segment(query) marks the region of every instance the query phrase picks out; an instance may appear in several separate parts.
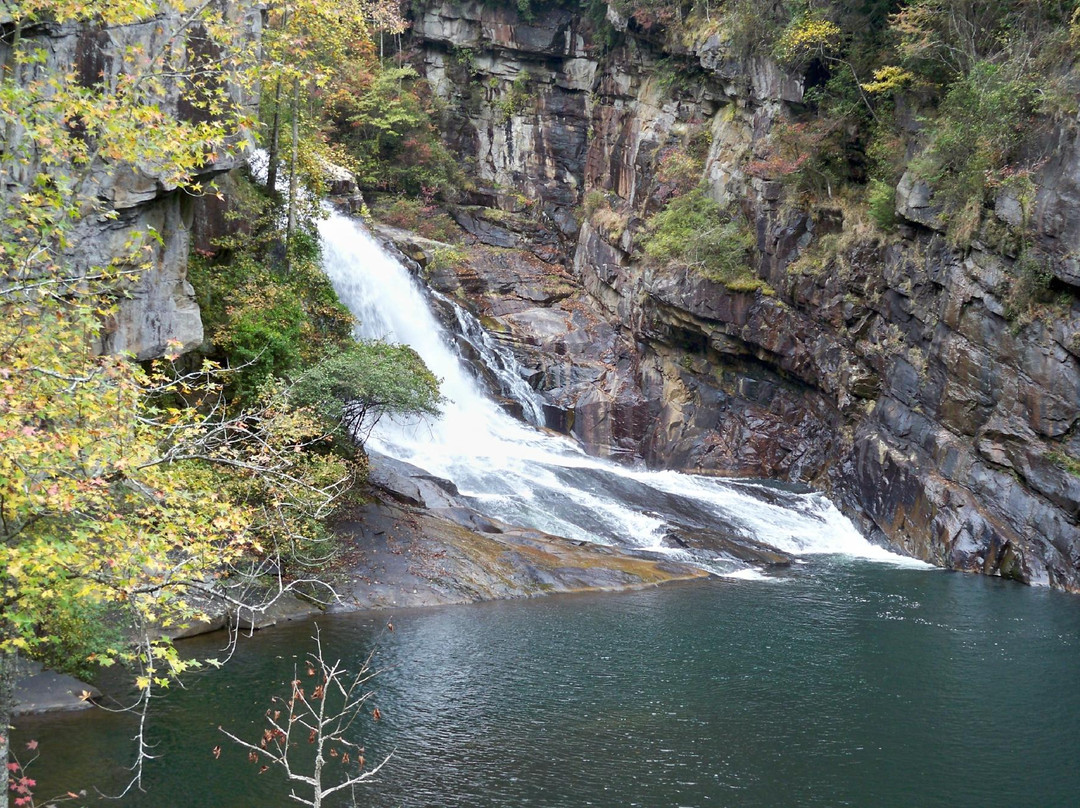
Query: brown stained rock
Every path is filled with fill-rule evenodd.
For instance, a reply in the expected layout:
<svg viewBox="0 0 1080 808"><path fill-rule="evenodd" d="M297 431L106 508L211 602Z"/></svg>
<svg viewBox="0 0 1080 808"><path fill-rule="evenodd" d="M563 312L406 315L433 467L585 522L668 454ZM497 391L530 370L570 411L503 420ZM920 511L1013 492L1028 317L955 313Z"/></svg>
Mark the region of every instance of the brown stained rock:
<svg viewBox="0 0 1080 808"><path fill-rule="evenodd" d="M530 597L549 593L625 589L706 577L707 573L688 565L639 556L613 548L571 541L536 531L501 525L497 533L470 529L437 513L388 502L377 502L356 510L335 525L335 533L346 548L346 559L339 571L339 586L348 609L435 605L505 598Z"/></svg>
<svg viewBox="0 0 1080 808"><path fill-rule="evenodd" d="M1015 315L1016 250L981 233L969 250L950 247L933 187L910 172L901 178L895 199L901 225L890 235L876 231L833 200L800 211L774 177L748 177L746 163L769 153L774 121L802 99L802 84L766 58L735 61L717 36L678 42L662 28L648 30L608 8L626 43L600 53L583 16L565 9L539 10L534 21L518 19L511 8L470 4L426 3L415 39L422 68L453 112L446 131L450 147L476 161L469 169L490 204L511 210L514 192L530 197L553 223L575 290L569 297L547 301L526 263L506 256L444 280L471 300L530 369L559 424L592 442L631 448L655 465L811 480L825 487L870 536L942 565L1080 589L1080 547L1075 478L1062 463L1080 458L1080 260L1080 134L1064 125L1043 133L1030 222L1037 251L1049 258L1057 303ZM758 274L776 290L776 297L737 293L687 272L646 265L631 249L666 192L656 177L661 156L697 126L712 136L703 173L714 198L748 216L758 239ZM534 76L535 104L498 124L488 107L465 104L471 84L491 80L502 88L525 68ZM575 235L568 215L590 189L605 191L629 221L615 244L586 221ZM657 58L684 58L702 70L688 86L663 90L652 79ZM474 210L475 225L557 263L550 245ZM475 48L479 75L459 76L447 65L447 46ZM1004 188L990 213L1000 230L1022 220L1016 199ZM828 234L844 245L814 255ZM564 34L551 39L532 29L546 25Z"/></svg>

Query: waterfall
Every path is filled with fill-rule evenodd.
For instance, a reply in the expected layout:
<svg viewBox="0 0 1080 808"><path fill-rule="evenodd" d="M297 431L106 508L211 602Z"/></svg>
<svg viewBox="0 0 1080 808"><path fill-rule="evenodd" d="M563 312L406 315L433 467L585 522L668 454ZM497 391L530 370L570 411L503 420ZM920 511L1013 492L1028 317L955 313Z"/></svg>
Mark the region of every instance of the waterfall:
<svg viewBox="0 0 1080 808"><path fill-rule="evenodd" d="M476 510L508 522L580 540L649 549L682 556L687 553L660 545L673 526L713 529L755 540L797 555L825 553L893 561L901 558L867 542L822 494L795 493L763 483L724 480L675 472L630 468L586 455L573 441L537 429L506 414L486 392L460 356L454 341L431 312L426 291L401 263L389 256L361 224L335 212L320 223L325 269L341 299L359 320L358 337L404 343L412 346L441 380L446 403L439 419L404 422L384 417L368 438L368 447L452 481ZM494 346L474 318L459 312L461 328L472 331L472 341L509 386L516 368L498 357ZM516 390L527 413L540 413L534 395L518 377ZM737 573L745 563L704 564L721 573Z"/></svg>

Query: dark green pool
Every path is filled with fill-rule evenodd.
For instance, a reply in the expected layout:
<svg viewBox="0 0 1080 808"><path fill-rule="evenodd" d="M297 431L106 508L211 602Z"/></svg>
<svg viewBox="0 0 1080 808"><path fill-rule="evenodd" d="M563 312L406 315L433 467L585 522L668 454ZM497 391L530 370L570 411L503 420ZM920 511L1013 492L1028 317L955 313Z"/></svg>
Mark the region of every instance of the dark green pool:
<svg viewBox="0 0 1080 808"><path fill-rule="evenodd" d="M980 806L1080 806L1080 598L982 578L856 562L819 560L778 582L720 580L624 594L565 597L397 613L394 633L384 633L385 614L321 620L324 643L333 655L358 659L378 636L380 722L361 724L370 760L397 750L377 781L358 792L358 804L376 806ZM295 657L309 649L310 626L295 625L255 635L222 672L196 678L159 705L151 732L162 757L147 769L146 793L119 805L261 807L289 805L281 779L258 770L215 732L218 723L255 739L270 695L291 677ZM24 721L19 735L41 741L38 796L119 781L135 724L129 717L94 714ZM210 753L221 742L221 760Z"/></svg>

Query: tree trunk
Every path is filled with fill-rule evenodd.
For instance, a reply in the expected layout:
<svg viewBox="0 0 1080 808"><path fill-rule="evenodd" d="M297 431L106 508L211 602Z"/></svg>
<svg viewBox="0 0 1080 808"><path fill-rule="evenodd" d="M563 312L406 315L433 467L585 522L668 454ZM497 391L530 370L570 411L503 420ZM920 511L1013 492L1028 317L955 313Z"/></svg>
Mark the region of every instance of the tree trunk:
<svg viewBox="0 0 1080 808"><path fill-rule="evenodd" d="M281 76L279 76L276 82L274 97L274 106L268 152L268 164L266 186L267 193L275 194L278 172L279 148L280 136L279 132L280 116Z"/></svg>
<svg viewBox="0 0 1080 808"><path fill-rule="evenodd" d="M24 20L20 18L16 23L14 28L10 47L0 73L0 86L14 85L18 78L16 74L18 63ZM17 130L13 117L4 128L3 136L5 145L3 149L5 163L9 156L17 154L17 145L15 141ZM6 203L10 196L7 188L3 186L0 190L1 198ZM7 795L5 791L1 808L6 808Z"/></svg>
<svg viewBox="0 0 1080 808"><path fill-rule="evenodd" d="M8 765L10 758L10 738L12 714L14 706L14 687L17 671L18 655L13 652L0 652L0 808L8 808L10 790L9 783L11 774Z"/></svg>
<svg viewBox="0 0 1080 808"><path fill-rule="evenodd" d="M293 81L292 96L292 125L291 132L292 136L289 183L288 214L287 222L286 243L287 253L291 251L293 233L296 225L296 204L298 184L297 170L299 127L299 77L295 77ZM287 254L286 258L287 267L291 264L291 257Z"/></svg>
<svg viewBox="0 0 1080 808"><path fill-rule="evenodd" d="M321 779L324 762L322 755L322 744L320 740L320 747L317 752L316 757L313 774L314 783L312 804L313 808L321 808L323 792Z"/></svg>

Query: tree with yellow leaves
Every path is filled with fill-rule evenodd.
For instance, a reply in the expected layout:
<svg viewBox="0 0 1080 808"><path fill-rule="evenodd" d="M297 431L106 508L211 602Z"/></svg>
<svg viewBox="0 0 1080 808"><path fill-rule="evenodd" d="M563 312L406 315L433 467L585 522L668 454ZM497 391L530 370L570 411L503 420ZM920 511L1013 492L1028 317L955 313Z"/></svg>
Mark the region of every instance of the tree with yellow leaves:
<svg viewBox="0 0 1080 808"><path fill-rule="evenodd" d="M232 590L236 565L244 559L257 566L266 555L251 527L258 514L225 498L215 467L261 476L275 486L277 500L300 499L317 511L338 496L350 479L348 473L306 479L288 453L322 437L313 420L268 404L253 413L229 414L209 368L179 373L167 362L152 370L100 352L103 328L126 284L148 269L157 234L134 227L100 264L87 259L94 234L123 219L114 179L126 173L151 192L204 193L205 176L247 140L256 67L258 8L243 0L223 4L196 0L5 0L0 6L3 63L0 85L0 425L0 806L6 807L12 681L18 656L52 660L73 649L103 665L122 660L134 667L143 715L153 693L199 662L182 659L162 635L181 623L204 618L201 604L216 596L237 607L245 602ZM86 614L108 615L124 626L124 641L105 644L87 629ZM138 786L147 752L140 734L131 786ZM65 45L90 35L90 55Z"/></svg>
<svg viewBox="0 0 1080 808"><path fill-rule="evenodd" d="M164 237L132 215L132 199L206 195L210 176L235 164L256 131L257 86L315 92L353 44L372 30L399 30L400 22L383 3L354 2L342 7L323 0L289 0L269 11L249 0L0 0L0 406L0 808L6 808L12 681L19 656L63 663L73 658L105 665L122 662L133 667L141 722L130 788L139 787L148 752L141 735L153 695L200 661L183 659L164 636L182 624L206 619L206 604L215 600L235 612L258 610L293 586L334 596L323 581L283 575L280 554L307 542L351 487L362 464L339 415L322 411L327 399L311 393L314 378L361 369L355 353L335 353L295 390L271 378L239 408L224 394L230 378L209 362L195 369L174 343L152 367L103 353L107 325L130 287L154 267ZM437 380L421 366L416 372L421 399L406 396L388 407L429 411L438 405ZM351 414L367 400L353 372L359 391L340 404ZM294 102L292 180L295 187L299 108ZM104 616L124 634L109 638L93 628ZM260 44L264 16L272 30Z"/></svg>

